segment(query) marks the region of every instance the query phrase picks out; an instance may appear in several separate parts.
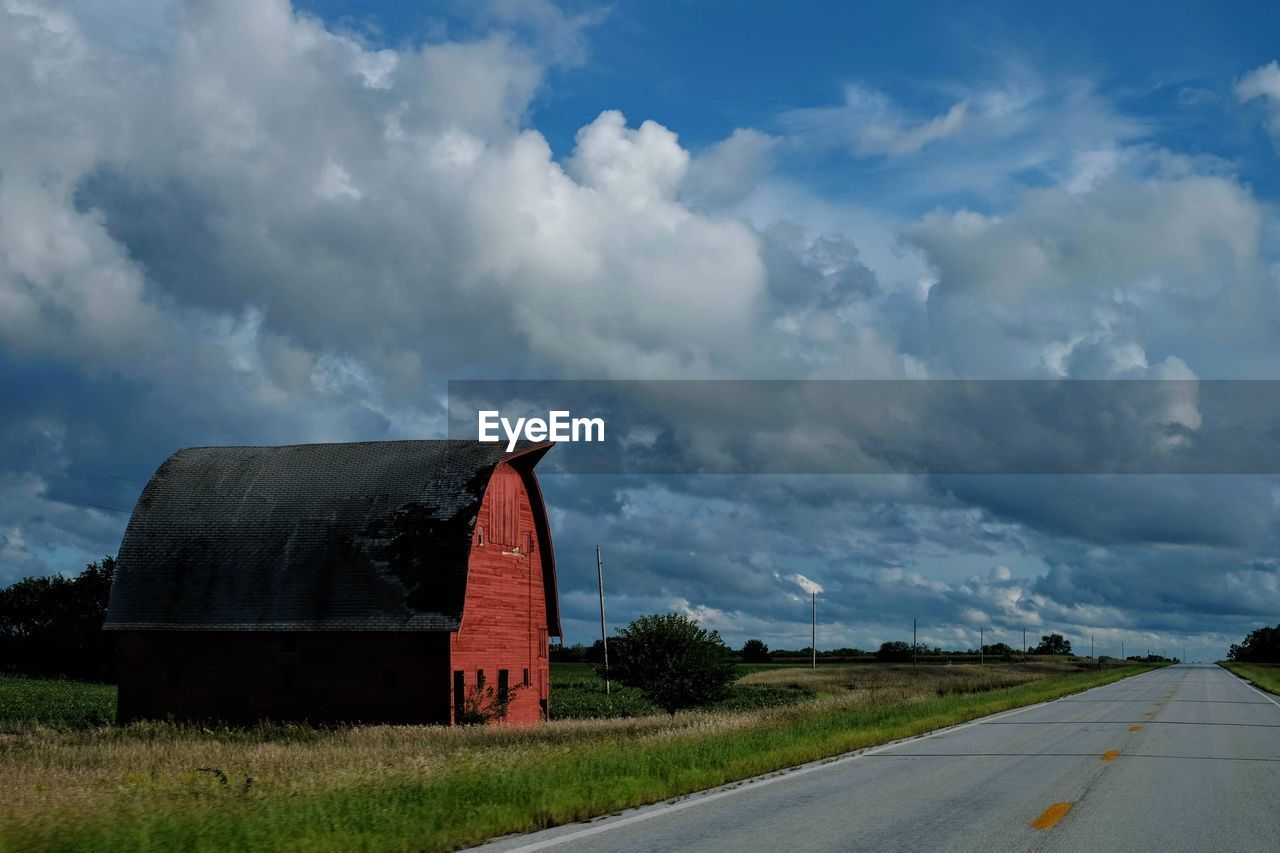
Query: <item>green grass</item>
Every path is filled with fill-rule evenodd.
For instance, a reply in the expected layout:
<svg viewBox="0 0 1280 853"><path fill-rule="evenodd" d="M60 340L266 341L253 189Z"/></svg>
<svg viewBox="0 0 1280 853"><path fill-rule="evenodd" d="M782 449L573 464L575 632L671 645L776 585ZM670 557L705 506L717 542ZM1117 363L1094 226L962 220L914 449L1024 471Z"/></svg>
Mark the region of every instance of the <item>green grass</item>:
<svg viewBox="0 0 1280 853"><path fill-rule="evenodd" d="M505 833L528 831L652 802L1072 693L1153 668L1127 665L1103 671L1080 671L980 693L938 694L934 673L893 675L901 684L882 693L848 690L844 695L743 713L704 712L630 720L568 721L533 728L443 729L432 727L368 727L326 732L291 742L248 732L227 736L163 724L64 732L35 729L6 736L0 758L7 793L0 794L0 848L124 850L337 850L452 849ZM225 782L202 766L224 770Z"/></svg>
<svg viewBox="0 0 1280 853"><path fill-rule="evenodd" d="M15 723L47 725L56 728L83 728L110 724L115 722L116 689L114 685L74 681L7 676L0 676L0 728Z"/></svg>
<svg viewBox="0 0 1280 853"><path fill-rule="evenodd" d="M1251 663L1229 662L1218 662L1223 667L1253 683L1256 687L1274 694L1280 694L1280 665Z"/></svg>

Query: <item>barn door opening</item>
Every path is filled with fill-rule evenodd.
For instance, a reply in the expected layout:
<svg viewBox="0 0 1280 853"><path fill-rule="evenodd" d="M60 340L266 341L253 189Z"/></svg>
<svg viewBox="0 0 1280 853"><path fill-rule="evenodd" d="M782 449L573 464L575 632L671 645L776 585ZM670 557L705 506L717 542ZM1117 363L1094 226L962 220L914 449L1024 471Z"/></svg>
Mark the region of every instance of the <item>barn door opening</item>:
<svg viewBox="0 0 1280 853"><path fill-rule="evenodd" d="M461 669L453 672L454 723L457 724L461 722L464 717L465 711L465 673Z"/></svg>

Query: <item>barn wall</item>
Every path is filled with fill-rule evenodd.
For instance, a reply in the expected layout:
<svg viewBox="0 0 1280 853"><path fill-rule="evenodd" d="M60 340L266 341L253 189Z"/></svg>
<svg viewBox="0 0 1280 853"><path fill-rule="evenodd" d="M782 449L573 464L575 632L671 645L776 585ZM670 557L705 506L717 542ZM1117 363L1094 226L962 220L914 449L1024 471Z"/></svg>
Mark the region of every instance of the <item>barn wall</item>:
<svg viewBox="0 0 1280 853"><path fill-rule="evenodd" d="M549 692L546 601L542 571L542 543L537 540L530 497L519 474L505 463L498 465L488 487L478 517L469 560L466 599L460 630L452 636L452 686L459 672L463 674L464 698L476 690L478 671L483 670L487 687L498 688L500 670L508 671L509 685L514 689L506 718L507 723L534 723L544 718ZM527 686L523 683L526 669L530 678Z"/></svg>
<svg viewBox="0 0 1280 853"><path fill-rule="evenodd" d="M118 713L121 722L142 718L246 722L264 719L281 720L395 722L449 722L449 634L418 632L393 633L136 631L118 633L120 675Z"/></svg>

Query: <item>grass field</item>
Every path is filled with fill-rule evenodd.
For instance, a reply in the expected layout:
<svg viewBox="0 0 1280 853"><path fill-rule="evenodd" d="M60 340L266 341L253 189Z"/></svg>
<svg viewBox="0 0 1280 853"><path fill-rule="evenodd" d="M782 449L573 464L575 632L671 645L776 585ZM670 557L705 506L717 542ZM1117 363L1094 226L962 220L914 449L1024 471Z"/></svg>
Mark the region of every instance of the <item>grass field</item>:
<svg viewBox="0 0 1280 853"><path fill-rule="evenodd" d="M1260 689L1276 694L1280 694L1280 665L1230 662L1219 662L1222 666L1235 674L1247 679Z"/></svg>
<svg viewBox="0 0 1280 853"><path fill-rule="evenodd" d="M817 699L745 711L712 710L618 719L565 720L531 728L376 726L318 730L297 725L237 730L153 724L80 728L12 720L0 727L0 849L189 850L261 849L450 849L503 833L531 830L654 801L1071 693L1151 668L1129 665L1098 672L1065 664L1033 663L978 667L855 666L749 672L741 687L813 691ZM89 685L80 707L101 707L101 687ZM6 706L14 684L4 684Z"/></svg>

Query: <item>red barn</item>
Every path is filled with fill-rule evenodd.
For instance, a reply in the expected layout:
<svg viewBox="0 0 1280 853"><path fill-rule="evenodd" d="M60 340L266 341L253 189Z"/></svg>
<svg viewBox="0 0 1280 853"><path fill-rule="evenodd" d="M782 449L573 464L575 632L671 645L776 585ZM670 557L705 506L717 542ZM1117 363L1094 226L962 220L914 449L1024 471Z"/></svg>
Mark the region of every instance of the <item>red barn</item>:
<svg viewBox="0 0 1280 853"><path fill-rule="evenodd" d="M191 448L174 453L155 473L137 503L122 543L105 625L116 636L119 653L118 719L161 718L237 721L280 720L450 723L497 715L511 722L530 723L546 718L549 697L548 636L560 636L556 576L547 514L533 469L551 444L525 444L508 454L501 445L464 441L401 441L261 447Z"/></svg>

